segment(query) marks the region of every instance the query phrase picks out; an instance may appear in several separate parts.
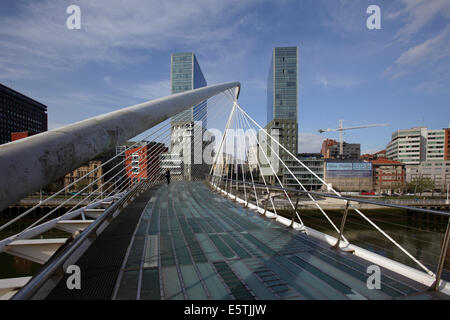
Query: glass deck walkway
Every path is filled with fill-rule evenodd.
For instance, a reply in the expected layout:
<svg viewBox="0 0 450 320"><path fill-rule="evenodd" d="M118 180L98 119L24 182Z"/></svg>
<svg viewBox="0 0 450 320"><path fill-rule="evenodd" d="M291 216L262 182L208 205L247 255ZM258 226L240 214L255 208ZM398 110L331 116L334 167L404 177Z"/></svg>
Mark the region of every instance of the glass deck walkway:
<svg viewBox="0 0 450 320"><path fill-rule="evenodd" d="M369 290L365 282L370 275L365 271L371 263L351 254L330 249L328 245L297 231L288 228L251 210L246 209L221 196L214 193L202 182L172 182L169 187L165 185L155 189L146 199L139 212L139 217L127 244L128 251L122 255L116 276L110 277L113 299L262 299L266 300L281 299L446 299L447 295L427 291L425 286L381 267L381 290ZM98 267L96 272L101 273L102 269Z"/></svg>

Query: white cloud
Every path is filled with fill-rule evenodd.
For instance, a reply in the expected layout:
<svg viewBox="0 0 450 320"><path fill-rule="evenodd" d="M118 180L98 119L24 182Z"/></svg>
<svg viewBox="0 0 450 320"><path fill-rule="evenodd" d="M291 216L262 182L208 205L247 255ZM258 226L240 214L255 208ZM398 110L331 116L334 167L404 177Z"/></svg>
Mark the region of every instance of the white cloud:
<svg viewBox="0 0 450 320"><path fill-rule="evenodd" d="M396 11L391 12L386 15L386 19L391 20L400 20L405 22L396 35L394 39L405 42L411 40L412 36L426 26L434 18L438 15L442 15L447 18L450 18L450 2L447 0L403 0L403 7Z"/></svg>
<svg viewBox="0 0 450 320"><path fill-rule="evenodd" d="M443 31L433 38L429 39L422 43L413 47L402 53L396 61L397 64L401 65L405 65L416 64L426 59L428 60L432 59L434 60L446 57L450 55L450 23Z"/></svg>
<svg viewBox="0 0 450 320"><path fill-rule="evenodd" d="M72 77L73 73L88 65L104 68L124 68L150 61L153 55L171 50L199 50L197 56L209 84L227 81L235 81L240 75L231 74L243 62L254 43L252 39L245 39L249 31L261 25L256 14L246 14L246 8L254 3L232 0L223 2L206 0L177 0L165 1L131 0L126 2L117 0L77 0L76 4L81 7L81 30L70 30L66 29L66 7L74 2L44 0L37 2L20 2L15 15L4 15L0 20L0 81L31 81L36 83L44 78L48 88L56 87L51 93L36 89L33 96L49 106L49 127L54 127L126 106L171 94L169 79L152 81L152 77L131 83L114 74L117 70L104 74L86 74L90 81L99 81L110 88L101 93L97 88L72 86L70 80L66 82L58 80L64 77Z"/></svg>
<svg viewBox="0 0 450 320"><path fill-rule="evenodd" d="M105 76L104 78L103 76L103 80L104 80L106 84L110 85L111 84L113 79L111 79L113 78L109 76Z"/></svg>
<svg viewBox="0 0 450 320"><path fill-rule="evenodd" d="M412 76L408 79L413 79L415 75L419 74L419 84L414 86L417 91L433 93L432 92L442 91L442 84L438 83L435 79L448 79L449 75L447 62L450 57L450 25L448 21L450 18L450 1L446 0L402 0L399 8L386 14L385 17L387 20L400 22L401 26L393 38L394 42L400 46L406 46L392 65L388 67L384 70L383 75L393 80L403 78L407 75ZM448 22L441 27L440 24L434 23L442 17ZM399 3L393 3L394 6Z"/></svg>
<svg viewBox="0 0 450 320"><path fill-rule="evenodd" d="M248 15L238 19L240 13L249 3L236 0L226 1L195 0L185 1L176 0L164 1L133 0L126 3L118 0L98 1L78 0L77 4L81 9L81 30L68 30L65 23L68 16L65 9L70 3L63 1L58 2L47 0L22 4L17 15L3 17L0 21L0 69L4 78L30 77L42 71L73 70L88 62L102 62L118 64L138 63L148 58L142 51L132 49L147 49L163 50L175 46L188 47L201 47L204 52L211 50L217 53L224 50L223 41L234 41L243 36L245 28L252 24L257 17Z"/></svg>
<svg viewBox="0 0 450 320"><path fill-rule="evenodd" d="M362 82L361 80L354 77L338 75L326 74L328 75L320 75L316 77L316 83L318 83L322 85L327 89L330 87L339 88L350 88L358 85Z"/></svg>
<svg viewBox="0 0 450 320"><path fill-rule="evenodd" d="M442 30L439 34L421 43L411 47L405 51L396 59L395 64L384 71L384 75L394 79L404 76L411 70L418 69L425 69L428 71L433 70L432 65L437 62L450 57L450 24Z"/></svg>
<svg viewBox="0 0 450 320"><path fill-rule="evenodd" d="M316 134L310 133L299 133L298 138L298 149L299 153L319 153L321 149L323 140L326 139L321 136Z"/></svg>

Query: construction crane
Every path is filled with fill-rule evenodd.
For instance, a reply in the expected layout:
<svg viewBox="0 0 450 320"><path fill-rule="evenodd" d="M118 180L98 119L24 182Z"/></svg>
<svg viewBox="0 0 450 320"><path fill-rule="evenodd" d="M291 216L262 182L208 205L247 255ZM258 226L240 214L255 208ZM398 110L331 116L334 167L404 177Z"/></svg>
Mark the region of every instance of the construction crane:
<svg viewBox="0 0 450 320"><path fill-rule="evenodd" d="M340 149L339 153L341 158L343 157L343 131L346 130L358 129L365 128L376 127L389 126L389 124L388 123L380 124L374 124L358 126L344 128L343 125L343 121L345 120L339 120L339 128L335 128L333 129L329 128L324 130L322 129L318 129L319 133L328 132L332 132L339 131L340 139Z"/></svg>

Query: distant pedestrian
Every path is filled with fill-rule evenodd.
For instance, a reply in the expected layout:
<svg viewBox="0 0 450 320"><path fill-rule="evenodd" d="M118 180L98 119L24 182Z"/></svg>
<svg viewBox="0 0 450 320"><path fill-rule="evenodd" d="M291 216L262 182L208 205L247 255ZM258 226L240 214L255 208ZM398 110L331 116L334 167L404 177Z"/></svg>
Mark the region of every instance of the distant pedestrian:
<svg viewBox="0 0 450 320"><path fill-rule="evenodd" d="M166 169L166 173L165 176L166 174L167 184L170 184L170 173L169 169Z"/></svg>

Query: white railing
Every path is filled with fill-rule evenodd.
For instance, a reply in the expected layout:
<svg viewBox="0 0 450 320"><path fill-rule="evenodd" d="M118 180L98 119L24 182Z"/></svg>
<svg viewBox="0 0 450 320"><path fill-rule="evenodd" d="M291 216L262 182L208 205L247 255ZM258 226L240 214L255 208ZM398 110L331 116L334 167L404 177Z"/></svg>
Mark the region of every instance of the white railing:
<svg viewBox="0 0 450 320"><path fill-rule="evenodd" d="M234 107L227 125L227 130L235 129L251 130L253 146L248 146L243 142L245 150L240 150L241 155L235 153L233 158L229 160L218 155L210 173L210 180L213 187L221 190L236 201L239 197L248 207L251 196L254 200L252 205L256 206L264 215L268 212L267 207L270 203L273 213L277 215L277 207L275 203L275 198L282 198L286 200L292 213L291 224L294 225L294 217L298 220L300 227L303 231L307 230L298 209L298 198L299 194L306 195L332 227L337 235L336 248L341 248L341 239L349 246L349 242L344 236L345 224L347 220L347 214L350 209L358 215L364 221L380 234L430 276L436 279L432 287L436 291L440 282L449 241L449 212L408 207L401 205L373 201L365 199L344 197L315 172L308 167L254 120L240 107L239 103L230 96L234 103ZM363 204L370 204L392 208L405 209L436 215L444 216L446 220L446 230L443 239L435 273L378 225L357 207L356 203ZM297 163L329 190L332 194L308 191L286 163L290 161ZM339 200L345 205L343 217L339 229L317 200L317 199L332 198ZM296 188L286 187L281 180L278 173L274 168L277 161L288 174L288 178L296 182ZM259 180L257 180L250 169L243 171L245 166L250 167L249 159L242 156L248 152L254 152L253 159L258 159L256 164L252 163L253 167L257 168ZM260 159L266 162L271 171L271 176L261 170ZM254 132L259 131L268 142L263 144ZM282 159L278 148L284 153L289 157ZM270 177L275 185L266 182ZM270 160L270 155L275 155L275 160ZM224 151L219 147L219 155Z"/></svg>

